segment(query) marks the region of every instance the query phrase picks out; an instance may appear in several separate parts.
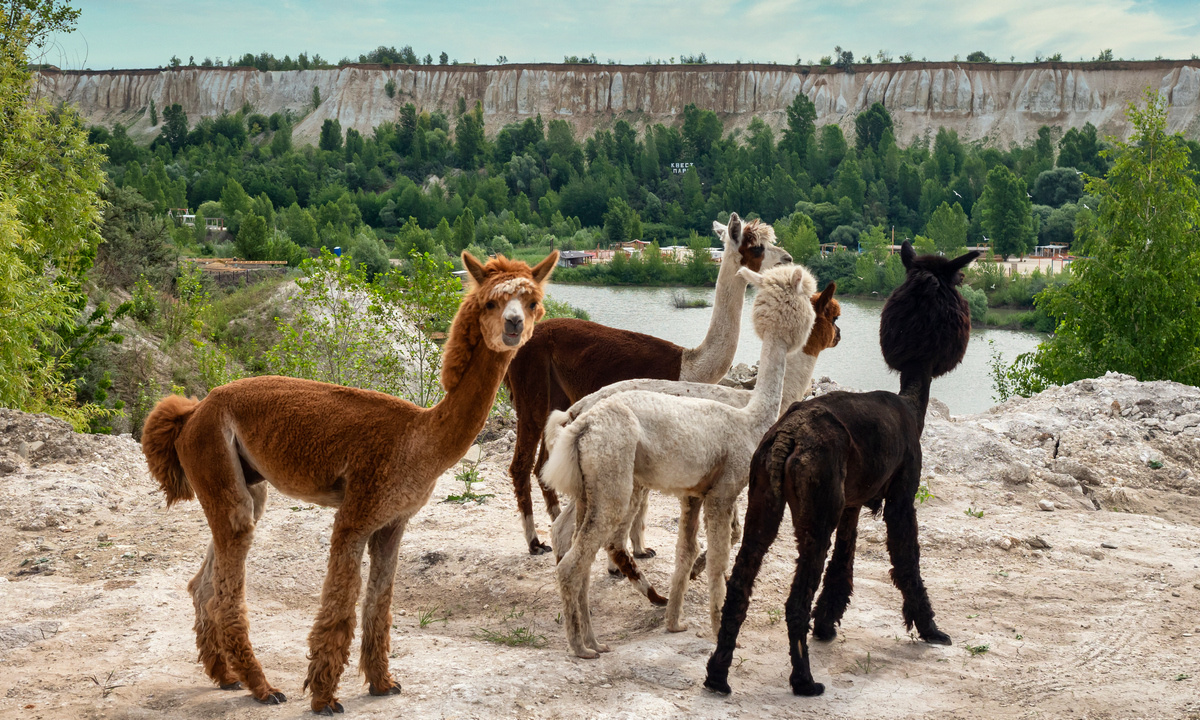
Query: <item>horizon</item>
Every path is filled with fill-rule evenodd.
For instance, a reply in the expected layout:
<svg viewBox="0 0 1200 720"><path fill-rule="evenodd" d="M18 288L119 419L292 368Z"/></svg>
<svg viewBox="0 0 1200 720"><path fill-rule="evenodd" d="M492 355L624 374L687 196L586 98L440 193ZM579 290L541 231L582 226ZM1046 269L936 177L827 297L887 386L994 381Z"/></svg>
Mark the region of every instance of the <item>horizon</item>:
<svg viewBox="0 0 1200 720"><path fill-rule="evenodd" d="M81 11L75 32L55 36L37 61L67 70L152 69L168 66L172 56L200 65L205 58L236 61L248 53L295 57L304 51L335 65L383 47L412 47L418 58L445 53L460 64L560 64L565 56L594 57L599 65L681 64L680 57L704 55L708 64L816 65L838 45L854 53L856 65L865 57L890 56L893 63L908 52L914 62L964 62L968 54L981 50L996 62L1039 62L1061 53L1061 62L1090 62L1109 49L1114 60L1195 60L1200 49L1200 18L1187 0L1066 0L1051 6L1032 0L1004 0L981 8L940 0L902 6L882 0L856 0L834 7L792 0L709 1L696 3L624 1L580 7L543 0L525 3L485 3L475 0L437 5L366 0L345 13L345 4L322 0L286 0L274 3L222 0L171 2L92 0L78 4ZM757 31L757 27L775 28L773 35Z"/></svg>

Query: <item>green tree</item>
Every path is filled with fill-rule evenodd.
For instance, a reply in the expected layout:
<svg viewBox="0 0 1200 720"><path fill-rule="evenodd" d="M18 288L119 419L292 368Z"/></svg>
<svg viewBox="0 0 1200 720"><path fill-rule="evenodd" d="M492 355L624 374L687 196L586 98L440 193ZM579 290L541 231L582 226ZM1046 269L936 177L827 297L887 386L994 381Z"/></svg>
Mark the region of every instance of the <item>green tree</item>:
<svg viewBox="0 0 1200 720"><path fill-rule="evenodd" d="M683 117L682 135L685 143L692 151L692 159L697 160L707 154L714 143L721 138L723 131L723 124L714 112L697 108L696 104L689 104L684 107Z"/></svg>
<svg viewBox="0 0 1200 720"><path fill-rule="evenodd" d="M319 89L319 87L314 85L311 95L311 103L314 110L319 107L322 101L321 95Z"/></svg>
<svg viewBox="0 0 1200 720"><path fill-rule="evenodd" d="M342 131L340 123L337 119L325 119L322 125L318 146L320 150L329 151L339 151L342 146Z"/></svg>
<svg viewBox="0 0 1200 720"><path fill-rule="evenodd" d="M797 212L786 218L782 218L773 225L776 233L777 244L785 249L797 263L805 263L819 251L819 240L812 219L803 213Z"/></svg>
<svg viewBox="0 0 1200 720"><path fill-rule="evenodd" d="M248 260L262 260L266 258L267 248L268 243L266 222L264 218L257 214L251 213L243 218L236 236L235 248L241 258Z"/></svg>
<svg viewBox="0 0 1200 720"><path fill-rule="evenodd" d="M465 208L463 212L456 220L454 224L454 244L453 253L458 254L474 242L475 236L475 220L473 211L469 208Z"/></svg>
<svg viewBox="0 0 1200 720"><path fill-rule="evenodd" d="M991 243L994 252L1006 259L1011 255L1023 255L1033 249L1036 237L1032 214L1032 203L1028 195L1025 183L1002 164L988 172L984 193L980 201L983 205L982 228Z"/></svg>
<svg viewBox="0 0 1200 720"><path fill-rule="evenodd" d="M170 147L173 152L179 151L187 141L188 127L187 116L182 106L177 102L163 109L163 127L160 133L159 139Z"/></svg>
<svg viewBox="0 0 1200 720"><path fill-rule="evenodd" d="M786 110L787 120L787 127L784 129L780 145L793 152L803 161L805 159L808 141L815 133L816 107L805 94L800 92Z"/></svg>
<svg viewBox="0 0 1200 720"><path fill-rule="evenodd" d="M874 102L869 109L857 115L855 119L856 141L856 147L859 152L869 149L877 151L884 132L893 128L893 122L889 112L880 102Z"/></svg>
<svg viewBox="0 0 1200 720"><path fill-rule="evenodd" d="M29 69L29 47L43 48L51 34L72 31L78 11L57 0L10 2L0 6L0 148L0 406L62 415L81 430L102 410L96 406L77 408L74 387L63 377L71 361L69 342L90 332L79 324L85 299L82 288L85 273L91 267L100 236L102 202L98 194L103 180L101 151L88 143L88 134L77 115L69 108L55 108L34 97L34 84Z"/></svg>
<svg viewBox="0 0 1200 720"><path fill-rule="evenodd" d="M290 124L285 122L280 125L272 137L270 146L271 152L274 157L280 158L286 155L292 148L292 128Z"/></svg>
<svg viewBox="0 0 1200 720"><path fill-rule="evenodd" d="M459 116L455 129L455 143L460 166L465 169L474 169L478 164L477 157L484 154L485 137L482 105L478 100L472 111L463 113Z"/></svg>
<svg viewBox="0 0 1200 720"><path fill-rule="evenodd" d="M925 233L933 242L936 249L946 256L956 256L965 250L970 221L960 204L956 202L953 206L943 201L932 215L926 227Z"/></svg>
<svg viewBox="0 0 1200 720"><path fill-rule="evenodd" d="M158 115L155 103L153 99L151 99L149 109L150 120L151 126L157 126L158 122Z"/></svg>
<svg viewBox="0 0 1200 720"><path fill-rule="evenodd" d="M1167 133L1167 104L1162 96L1148 92L1144 110L1131 105L1127 113L1135 132L1129 141L1116 144L1114 163L1106 178L1090 178L1086 190L1100 200L1094 226L1077 231L1083 247L1072 267L1073 280L1064 285L1049 288L1037 298L1037 306L1059 321L1054 336L1039 347L1035 359L1041 375L1059 384L1112 371L1128 373L1143 381L1170 380L1200 386L1200 223L1200 199L1183 137Z"/></svg>

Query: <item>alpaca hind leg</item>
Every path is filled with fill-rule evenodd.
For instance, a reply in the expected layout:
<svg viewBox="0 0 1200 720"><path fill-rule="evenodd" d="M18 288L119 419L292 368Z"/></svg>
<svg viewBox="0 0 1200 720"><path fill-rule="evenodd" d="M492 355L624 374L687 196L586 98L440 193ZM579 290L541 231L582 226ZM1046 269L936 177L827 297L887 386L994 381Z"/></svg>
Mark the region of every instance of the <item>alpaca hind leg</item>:
<svg viewBox="0 0 1200 720"><path fill-rule="evenodd" d="M196 575L188 584L187 588L193 600L195 615L194 629L196 634L196 643L199 654L198 660L202 663L206 674L224 690L242 689L242 684L226 663L222 653L219 635L220 629L214 617L209 614L209 604L214 596L213 582L214 564L214 546L210 541L205 559Z"/></svg>
<svg viewBox="0 0 1200 720"><path fill-rule="evenodd" d="M547 512L550 516L552 521L558 518L561 511L559 499L556 492L542 483L540 479L543 466L548 458L548 453L543 439L540 445L534 469L534 475L537 479L546 506Z"/></svg>
<svg viewBox="0 0 1200 720"><path fill-rule="evenodd" d="M688 625L682 621L683 602L692 566L698 554L698 535L701 499L693 497L681 497L680 501L681 509L677 541L675 566L670 583L666 616L666 627L669 632L681 632L688 630Z"/></svg>
<svg viewBox="0 0 1200 720"><path fill-rule="evenodd" d="M585 646L598 653L605 653L610 651L610 646L598 642L594 632L591 620L590 605L589 601L591 576L590 571L583 576L583 582L577 596L583 628L583 641Z"/></svg>
<svg viewBox="0 0 1200 720"><path fill-rule="evenodd" d="M217 626L216 632L225 663L231 673L243 681L256 700L268 704L276 704L286 701L284 694L267 682L261 666L254 653L249 638L249 623L245 601L245 561L253 538L254 526L253 501L245 486L240 486L236 503L209 513L209 521L213 531L214 559L212 583L212 596L206 605L206 614Z"/></svg>
<svg viewBox="0 0 1200 720"><path fill-rule="evenodd" d="M810 627L810 613L814 596L829 547L832 527L820 522L818 516L831 511L826 508L805 506L801 503L789 503L792 510L798 550L797 568L785 607L785 616L788 628L789 652L793 668L790 680L793 694L804 696L815 696L824 693L824 684L814 682L811 671L807 638Z"/></svg>
<svg viewBox="0 0 1200 720"><path fill-rule="evenodd" d="M541 542L537 535L533 517L530 482L530 477L535 465L535 456L542 444L541 435L548 413L545 399L531 403L539 408L538 412L518 406L518 423L510 472L519 511L522 517L525 537L530 555L539 555L550 551L550 547ZM518 400L515 393L514 401Z"/></svg>
<svg viewBox="0 0 1200 720"><path fill-rule="evenodd" d="M591 631L587 605L588 581L591 564L602 543L601 532L590 512L590 504L578 503L581 516L570 548L564 555L555 569L557 583L563 603L563 623L570 649L576 656L587 659L597 658L599 650L591 647L588 642Z"/></svg>
<svg viewBox="0 0 1200 720"><path fill-rule="evenodd" d="M310 662L304 686L305 691L311 689L311 707L314 712L327 715L343 710L335 695L340 677L349 659L349 653L356 623L355 611L361 583L360 567L367 539L355 526L360 520L344 514L350 503L345 503L336 515L330 543L330 556L321 596L321 605L308 638Z"/></svg>
<svg viewBox="0 0 1200 720"><path fill-rule="evenodd" d="M632 521L628 534L632 548L632 553L635 558L644 559L655 557L656 553L655 549L644 547L645 519L648 507L649 488L639 487L635 492L633 499L635 504Z"/></svg>
<svg viewBox="0 0 1200 720"><path fill-rule="evenodd" d="M721 611L726 596L726 573L729 566L730 540L730 519L732 500L716 497L711 494L704 502L706 527L706 533L708 540L708 560L709 612L712 634L715 638L720 629Z"/></svg>
<svg viewBox="0 0 1200 720"><path fill-rule="evenodd" d="M934 614L920 573L919 560L918 528L913 500L919 480L920 462L908 464L898 472L903 473L890 484L884 506L884 517L887 533L887 546L892 565L891 575L893 582L903 596L902 612L907 630L915 627L919 635L925 642L943 645L951 645L951 637L938 629L934 621Z"/></svg>
<svg viewBox="0 0 1200 720"><path fill-rule="evenodd" d="M833 553L825 572L824 582L813 613L813 638L819 641L832 641L836 636L835 625L839 625L853 593L853 567L857 534L857 527L861 510L860 506L844 508L837 530Z"/></svg>
<svg viewBox="0 0 1200 720"><path fill-rule="evenodd" d="M708 661L704 687L719 694L729 694L728 674L740 629L745 619L754 582L761 568L763 559L777 535L785 503L780 489L765 479L759 484L752 475L745 525L746 530L740 549L732 569L722 610L720 627L717 633L715 650Z"/></svg>
<svg viewBox="0 0 1200 720"><path fill-rule="evenodd" d="M408 518L399 518L388 525L374 532L368 542L370 566L365 596L363 600L360 662L359 666L369 684L369 693L374 696L398 694L402 691L400 683L394 680L389 670L390 636L392 621L391 608L396 567L398 562L398 550Z"/></svg>

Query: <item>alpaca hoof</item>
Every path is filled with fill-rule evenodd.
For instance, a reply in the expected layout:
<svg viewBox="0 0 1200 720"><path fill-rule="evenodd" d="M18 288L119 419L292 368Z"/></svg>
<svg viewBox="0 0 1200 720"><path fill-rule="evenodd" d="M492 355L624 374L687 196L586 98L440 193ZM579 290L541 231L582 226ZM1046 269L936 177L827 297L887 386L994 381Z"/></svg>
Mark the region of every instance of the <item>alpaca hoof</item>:
<svg viewBox="0 0 1200 720"><path fill-rule="evenodd" d="M644 559L656 557L657 554L655 550L651 548L645 548L641 551L635 551L632 553L635 558L640 559Z"/></svg>
<svg viewBox="0 0 1200 720"><path fill-rule="evenodd" d="M582 659L589 659L587 660L595 659L599 657L599 652L591 649L584 649L575 652L576 656Z"/></svg>
<svg viewBox="0 0 1200 720"><path fill-rule="evenodd" d="M825 689L823 683L809 682L807 683L793 683L792 690L794 695L808 697L817 696L822 695Z"/></svg>
<svg viewBox="0 0 1200 720"><path fill-rule="evenodd" d="M711 677L707 677L703 683L703 687L712 693L728 697L731 693L731 688L727 681L715 679Z"/></svg>
<svg viewBox="0 0 1200 720"><path fill-rule="evenodd" d="M828 642L834 640L837 634L835 626L831 624L827 625L823 624L819 624L814 626L812 635L815 640L823 642Z"/></svg>
<svg viewBox="0 0 1200 720"><path fill-rule="evenodd" d="M382 689L377 688L372 682L368 689L370 695L378 697L401 694L401 686L398 682L391 685Z"/></svg>
<svg viewBox="0 0 1200 720"><path fill-rule="evenodd" d="M262 704L269 705L277 705L286 702L287 698L283 693L277 690L271 690L262 698L255 698L256 701Z"/></svg>
<svg viewBox="0 0 1200 720"><path fill-rule="evenodd" d="M529 554L535 556L550 553L552 550L551 546L542 542L536 538L529 541Z"/></svg>
<svg viewBox="0 0 1200 720"><path fill-rule="evenodd" d="M951 638L946 634L934 628L933 630L920 634L923 641L930 644L949 646L952 645Z"/></svg>
<svg viewBox="0 0 1200 720"><path fill-rule="evenodd" d="M229 691L236 690L240 690L243 688L243 684L239 681L235 681L237 680L227 683L221 683L219 686L221 690Z"/></svg>
<svg viewBox="0 0 1200 720"><path fill-rule="evenodd" d="M615 567L610 567L607 569L609 575L615 577L619 577L623 574L620 569Z"/></svg>
<svg viewBox="0 0 1200 720"><path fill-rule="evenodd" d="M607 653L612 651L609 645L603 644L598 643L590 647L599 653Z"/></svg>
<svg viewBox="0 0 1200 720"><path fill-rule="evenodd" d="M326 704L323 708L313 710L314 714L325 716L331 716L336 713L339 714L344 713L344 708L342 704L335 700L330 704Z"/></svg>
<svg viewBox="0 0 1200 720"><path fill-rule="evenodd" d="M652 605L661 607L668 605L668 599L660 595L651 587L648 592L647 596Z"/></svg>
<svg viewBox="0 0 1200 720"><path fill-rule="evenodd" d="M681 623L674 625L668 623L667 628L668 632L674 633L678 633L687 631L690 627L685 623Z"/></svg>

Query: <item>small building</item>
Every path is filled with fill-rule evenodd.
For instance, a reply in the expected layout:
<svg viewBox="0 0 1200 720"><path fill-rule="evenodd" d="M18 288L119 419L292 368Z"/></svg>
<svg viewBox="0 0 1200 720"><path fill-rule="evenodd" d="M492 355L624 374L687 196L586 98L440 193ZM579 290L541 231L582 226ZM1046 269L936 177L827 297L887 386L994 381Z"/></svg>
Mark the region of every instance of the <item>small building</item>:
<svg viewBox="0 0 1200 720"><path fill-rule="evenodd" d="M565 250L560 252L557 264L558 267L570 268L585 264L590 264L596 257L596 252Z"/></svg>

